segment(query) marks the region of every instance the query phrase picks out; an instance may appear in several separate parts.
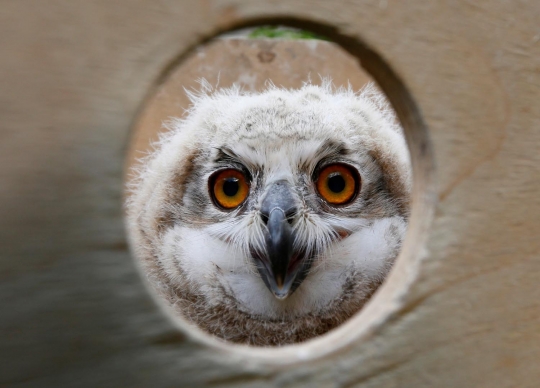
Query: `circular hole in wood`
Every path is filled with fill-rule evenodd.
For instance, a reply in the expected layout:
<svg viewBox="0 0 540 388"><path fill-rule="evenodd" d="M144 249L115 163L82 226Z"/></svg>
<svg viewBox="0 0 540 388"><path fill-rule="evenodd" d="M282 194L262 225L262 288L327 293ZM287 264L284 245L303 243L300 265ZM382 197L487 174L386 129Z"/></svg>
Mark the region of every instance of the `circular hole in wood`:
<svg viewBox="0 0 540 388"><path fill-rule="evenodd" d="M416 255L426 233L432 206L426 194L431 186L432 164L426 131L417 109L405 87L379 56L356 40L342 36L330 28L307 23L308 30L320 31L334 41L321 40L317 34L266 27L229 32L197 47L170 66L142 108L135 124L127 162L128 229L131 245L146 282L169 316L188 334L217 347L279 363L311 359L346 345L385 321L393 312L392 300L408 285ZM287 21L289 25L306 27L305 22Z"/></svg>

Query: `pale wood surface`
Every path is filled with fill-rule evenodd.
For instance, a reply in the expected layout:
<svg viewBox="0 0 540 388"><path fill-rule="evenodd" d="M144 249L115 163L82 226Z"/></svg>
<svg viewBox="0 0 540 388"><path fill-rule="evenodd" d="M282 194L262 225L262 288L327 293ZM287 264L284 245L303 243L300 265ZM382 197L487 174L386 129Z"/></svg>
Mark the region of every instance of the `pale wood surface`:
<svg viewBox="0 0 540 388"><path fill-rule="evenodd" d="M351 55L335 43L319 40L248 39L244 37L216 39L196 49L166 75L143 107L133 128L126 168L128 175L132 166L137 165L136 161L152 150L152 144L159 139L159 134L166 131L166 123L172 118L183 118L191 104L187 91L196 93L201 90L201 79L205 80L213 87L225 88L237 85L247 92L263 91L270 86L269 81L278 87L299 88L307 82L319 85L323 79L331 80L336 87L350 88L355 91L359 91L367 84L373 81L366 71L362 69L357 58Z"/></svg>
<svg viewBox="0 0 540 388"><path fill-rule="evenodd" d="M0 386L166 387L193 386L252 387L274 386L375 387L537 387L540 380L540 238L540 109L540 31L538 27L539 1L454 1L450 2L225 0L167 1L83 1L3 1L0 8L0 256L1 297ZM345 36L360 39L380 54L408 88L399 88L394 77L369 54L365 62L396 106L408 129L415 170L415 205L410 238L389 280L359 317L329 336L302 347L248 354L214 347L197 339L187 339L162 315L145 290L126 248L122 219L122 172L132 121L167 65L205 38L249 20L277 16L305 19L334 26ZM434 154L436 187L431 179L430 150ZM421 117L430 129L427 143L422 128ZM415 100L422 117L410 106ZM433 222L428 223L433 204Z"/></svg>

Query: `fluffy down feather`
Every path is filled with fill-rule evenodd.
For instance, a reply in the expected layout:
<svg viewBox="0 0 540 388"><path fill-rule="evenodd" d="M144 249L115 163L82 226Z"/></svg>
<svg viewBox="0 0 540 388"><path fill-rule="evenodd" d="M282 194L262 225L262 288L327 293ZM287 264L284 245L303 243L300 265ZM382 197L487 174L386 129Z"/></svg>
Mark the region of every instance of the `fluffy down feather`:
<svg viewBox="0 0 540 388"><path fill-rule="evenodd" d="M203 82L202 92L190 94L193 104L185 119L173 119L168 124L168 131L135 173L128 202L128 229L132 248L150 284L178 316L225 340L256 345L280 345L303 341L326 332L340 324L360 309L385 278L399 251L407 223L411 180L408 153L401 129L382 95L370 86L358 93L342 88L336 89L326 80L322 86L307 84L297 90L287 90L271 86L260 94L242 92L238 87L214 90ZM265 225L260 216L260 204L270 184L283 179L294 188L299 211L292 225L296 233L295 244L312 252L313 264L306 278L294 293L284 300L277 300L264 284L255 266L249 247L262 245ZM360 190L352 203L342 207L333 207L321 200L314 187L313 174L322 162L345 162L357 169L361 178ZM252 179L247 203L232 211L224 211L215 206L209 193L208 179L215 170L226 167L246 169Z"/></svg>

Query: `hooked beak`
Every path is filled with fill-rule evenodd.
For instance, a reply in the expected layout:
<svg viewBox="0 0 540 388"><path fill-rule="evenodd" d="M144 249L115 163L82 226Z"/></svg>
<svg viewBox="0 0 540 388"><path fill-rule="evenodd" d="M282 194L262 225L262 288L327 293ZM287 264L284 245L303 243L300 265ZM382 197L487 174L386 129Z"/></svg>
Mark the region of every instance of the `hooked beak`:
<svg viewBox="0 0 540 388"><path fill-rule="evenodd" d="M307 260L305 250L294 250L295 233L291 225L297 211L292 190L286 181L277 181L271 186L262 202L260 213L262 218L266 225L265 236L265 248L264 252L252 248L252 254L254 258L259 272L265 284L277 299L284 299L294 292L305 278L311 266L311 260Z"/></svg>

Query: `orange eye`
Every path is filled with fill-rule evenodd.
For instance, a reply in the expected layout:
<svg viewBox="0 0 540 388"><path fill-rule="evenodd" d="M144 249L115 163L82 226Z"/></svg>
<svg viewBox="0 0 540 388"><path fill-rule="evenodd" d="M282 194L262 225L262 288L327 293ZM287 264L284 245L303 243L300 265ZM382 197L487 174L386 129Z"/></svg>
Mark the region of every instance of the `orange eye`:
<svg viewBox="0 0 540 388"><path fill-rule="evenodd" d="M316 182L316 186L320 196L329 203L335 205L342 205L352 201L356 194L357 194L360 178L356 170L351 167L344 164L333 164L323 168L320 172Z"/></svg>
<svg viewBox="0 0 540 388"><path fill-rule="evenodd" d="M226 209L232 209L237 207L242 204L249 194L249 187L245 175L240 171L233 169L226 169L215 173L210 179L210 188L212 196L216 204Z"/></svg>

